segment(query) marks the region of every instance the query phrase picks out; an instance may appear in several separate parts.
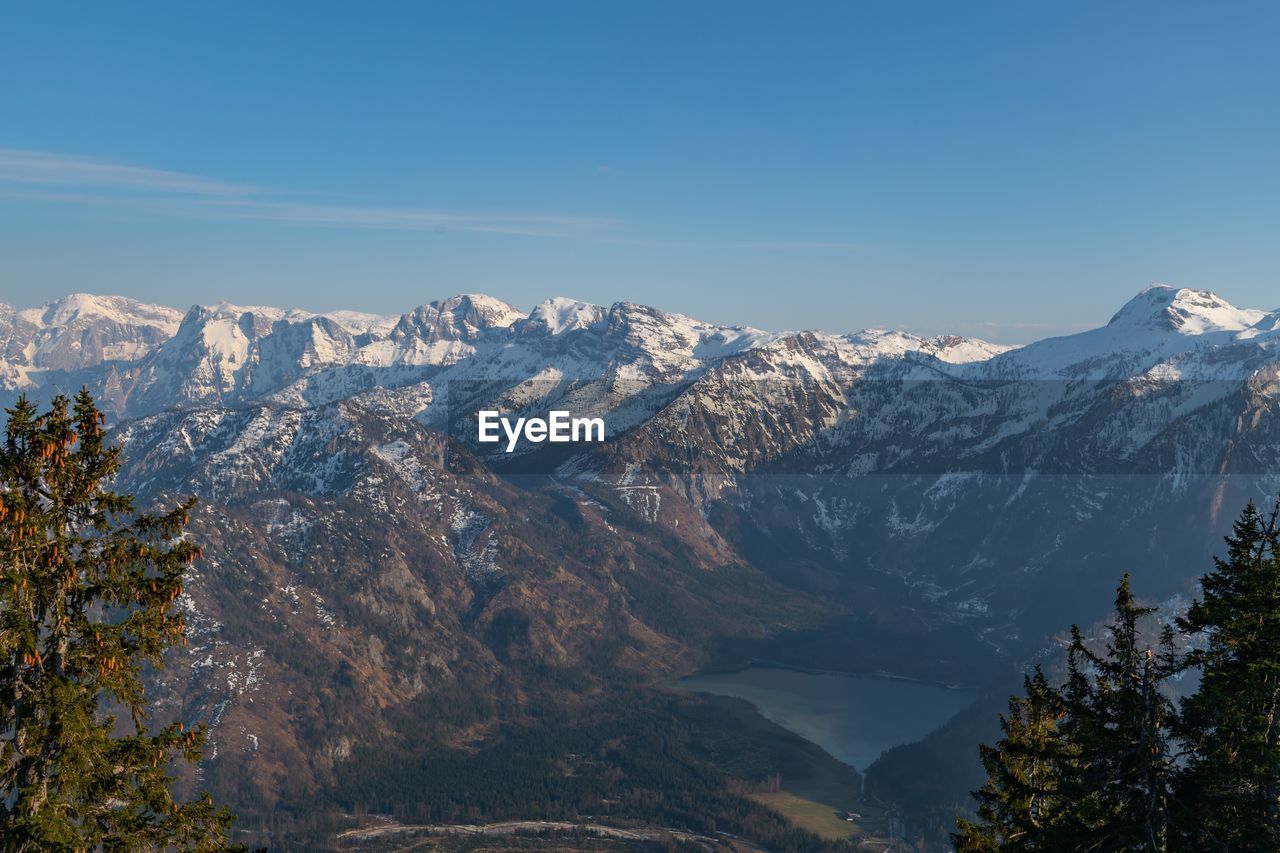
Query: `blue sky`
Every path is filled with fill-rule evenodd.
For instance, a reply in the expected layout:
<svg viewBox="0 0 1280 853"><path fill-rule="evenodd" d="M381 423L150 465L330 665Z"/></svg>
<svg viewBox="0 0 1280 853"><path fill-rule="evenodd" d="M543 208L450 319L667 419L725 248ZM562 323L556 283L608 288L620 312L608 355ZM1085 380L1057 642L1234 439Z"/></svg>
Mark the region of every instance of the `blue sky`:
<svg viewBox="0 0 1280 853"><path fill-rule="evenodd" d="M703 2L324 3L9 3L0 20L0 301L29 306L69 291L113 292L180 306L213 300L395 312L458 292L488 292L526 308L550 295L642 302L720 322L847 331L874 325L1023 341L1099 323L1150 281L1216 290L1241 306L1280 308L1280 50L1280 5L1263 3Z"/></svg>

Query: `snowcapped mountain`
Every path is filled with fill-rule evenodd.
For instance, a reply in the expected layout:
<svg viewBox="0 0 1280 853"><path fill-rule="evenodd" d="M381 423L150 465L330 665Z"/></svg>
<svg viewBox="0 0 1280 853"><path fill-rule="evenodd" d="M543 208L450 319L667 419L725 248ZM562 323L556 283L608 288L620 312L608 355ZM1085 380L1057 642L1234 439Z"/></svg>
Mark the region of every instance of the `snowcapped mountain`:
<svg viewBox="0 0 1280 853"><path fill-rule="evenodd" d="M54 367L47 356L43 362L22 361L27 341L36 337L35 330L22 325L9 347L20 357L5 359L0 385L11 396L26 390L68 390L86 384L122 417L135 417L177 407L237 405L263 399L284 407L323 404L379 388L389 396L423 403L418 413L441 422L444 416L425 412L434 397L430 387L458 383L489 383L494 395L531 382L552 387L563 382L614 379L642 386L679 383L716 360L775 337L759 330L720 327L639 305L620 303L609 308L563 299L551 299L526 314L495 298L464 295L424 305L397 318L346 312L321 313L225 304L193 307L177 323L178 312L130 303L138 313L145 308L170 320L163 331L150 326L117 324L108 347L88 350L73 364L57 361L60 370L32 376L30 367ZM39 341L64 340L79 333L83 320L55 304L20 314L48 317ZM103 305L128 302L104 297Z"/></svg>
<svg viewBox="0 0 1280 853"><path fill-rule="evenodd" d="M17 309L0 302L0 385L7 389L37 388L54 376L113 362L129 362L140 358L152 349L174 335L182 318L179 311L120 297L73 294L35 309Z"/></svg>
<svg viewBox="0 0 1280 853"><path fill-rule="evenodd" d="M1280 490L1280 344L1272 313L1235 309L1213 294L1155 286L1134 297L1106 327L1005 351L964 341L957 359L930 343L887 332L836 338L813 334L789 335L723 360L623 439L560 468L562 475L591 476L646 510L653 522L686 525L703 516L718 530L749 531L757 565L773 560L775 575L796 586L875 580L876 596L900 593L902 604L932 609L940 619L970 622L991 642L1011 650L1038 641L1082 612L1102 612L1114 578L1131 569L1153 594L1176 595L1207 563L1218 533L1246 498L1266 503Z"/></svg>
<svg viewBox="0 0 1280 853"><path fill-rule="evenodd" d="M1235 308L1212 293L1150 286L1097 329L1013 348L957 336L921 337L882 329L843 334L729 328L627 302L605 307L556 297L525 312L494 298L469 294L427 304L398 317L216 305L181 312L115 297L71 296L35 310L0 306L0 397L91 389L113 412L126 463L122 484L147 500L192 492L203 498L192 532L207 546L184 603L196 634L188 677L169 681L168 702L212 722L217 756L207 767L210 780L267 802L310 796L333 782L334 767L369 739L391 737L426 707L447 721L450 697L479 696L515 719L537 704L566 700L561 681L587 692L626 680L660 680L703 664L761 657L838 670L880 670L953 681L976 678L993 654L1024 661L1067 624L1105 612L1114 580L1126 569L1150 596L1184 595L1242 502L1280 493L1280 313ZM469 451L450 414L486 406L535 413L555 406L607 416L610 442L522 458L518 478L500 456ZM478 736L473 719L434 723L428 737L456 745ZM903 637L945 637L945 656L904 656Z"/></svg>
<svg viewBox="0 0 1280 853"><path fill-rule="evenodd" d="M1204 353L1243 344L1274 351L1277 340L1265 326L1269 314L1259 310L1235 308L1213 293L1155 285L1148 287L1123 306L1105 326L1073 335L1043 340L991 360L973 374L989 378L1127 378L1187 353Z"/></svg>
<svg viewBox="0 0 1280 853"><path fill-rule="evenodd" d="M443 405L429 412L437 387L478 388L496 405L549 404L556 399L569 399L581 382L612 383L605 409L616 413L613 423L624 429L653 413L677 388L726 358L788 339L787 335L742 327L722 327L640 305L621 303L606 307L563 298L549 299L526 314L499 300L479 295L463 295L422 306L397 318L351 312L314 313L266 307L196 306L184 314L115 297L72 296L39 309L19 311L0 306L6 345L0 368L0 394L10 399L21 392L71 391L85 384L121 417L137 417L171 408L245 404L258 400L284 407L319 405L379 389L387 405L412 409L428 423L444 424ZM849 352L854 361L919 352L956 364L985 359L1008 348L956 336L924 339L901 333L871 331L844 337L807 333Z"/></svg>

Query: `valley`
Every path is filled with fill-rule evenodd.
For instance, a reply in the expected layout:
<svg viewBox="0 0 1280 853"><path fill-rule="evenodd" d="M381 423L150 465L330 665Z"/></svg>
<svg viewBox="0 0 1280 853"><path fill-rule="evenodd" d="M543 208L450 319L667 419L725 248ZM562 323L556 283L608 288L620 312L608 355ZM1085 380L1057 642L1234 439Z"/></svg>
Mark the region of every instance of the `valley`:
<svg viewBox="0 0 1280 853"><path fill-rule="evenodd" d="M1068 625L1102 617L1116 577L1126 569L1166 612L1182 607L1238 505L1280 492L1280 314L1232 307L1211 293L1155 287L1140 292L1103 328L1013 348L955 336L928 338L880 330L838 334L724 327L630 303L601 306L554 298L527 312L486 296L457 296L390 317L219 305L179 311L118 298L79 294L37 309L0 308L0 396L43 398L85 386L112 412L111 436L125 448L122 484L145 505L195 493L190 535L205 549L181 600L192 638L158 680L157 718L207 720L212 737L199 777L265 837L327 838L346 814L381 814L411 824L580 819L609 807L612 821L693 827L708 816L775 840L795 828L757 801L780 773L783 793L822 803L865 769L877 803L893 804L907 829L938 826L966 800L982 739L1022 667L1055 658ZM603 420L607 440L589 445L482 446L459 423L483 410L539 418L556 409ZM749 699L782 728L747 719L725 698L671 697L660 688L690 676L693 684ZM888 671L929 684L846 677ZM943 782L921 785L923 755ZM476 768L506 782L489 789ZM797 767L780 742L808 757Z"/></svg>
<svg viewBox="0 0 1280 853"><path fill-rule="evenodd" d="M683 690L740 698L750 702L766 718L812 742L837 759L864 772L888 749L920 740L974 702L975 692L894 678L807 673L793 670L753 667L736 673L687 676L674 684Z"/></svg>

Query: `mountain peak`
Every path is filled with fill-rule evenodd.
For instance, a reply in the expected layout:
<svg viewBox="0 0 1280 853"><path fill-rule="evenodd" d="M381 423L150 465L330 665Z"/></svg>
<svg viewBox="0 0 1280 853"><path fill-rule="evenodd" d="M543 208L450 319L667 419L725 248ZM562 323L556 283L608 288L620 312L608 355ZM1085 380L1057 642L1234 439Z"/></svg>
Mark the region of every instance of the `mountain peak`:
<svg viewBox="0 0 1280 853"><path fill-rule="evenodd" d="M73 293L46 303L38 308L28 309L20 312L23 317L41 327L62 326L68 325L78 319L87 321L94 319L126 325L151 325L174 332L183 316L177 310L162 306L148 304L122 296L102 296L85 293Z"/></svg>
<svg viewBox="0 0 1280 853"><path fill-rule="evenodd" d="M432 304L441 316L449 315L461 321L465 321L482 328L497 328L508 327L518 320L526 317L523 312L501 299L483 294L474 294L468 293L455 296Z"/></svg>
<svg viewBox="0 0 1280 853"><path fill-rule="evenodd" d="M553 335L577 329L588 328L602 321L606 314L606 309L601 306L564 297L553 297L537 305L529 315L530 325L535 328L544 329Z"/></svg>
<svg viewBox="0 0 1280 853"><path fill-rule="evenodd" d="M73 370L94 366L104 361L129 360L139 357L175 333L182 318L181 313L171 308L144 303L124 297L75 293L50 301L40 307L0 312L0 349L12 370L35 368L55 370Z"/></svg>
<svg viewBox="0 0 1280 853"><path fill-rule="evenodd" d="M525 314L513 306L497 298L479 294L462 294L443 300L433 301L402 316L391 333L392 339L398 341L420 339L425 342L448 341L474 341L495 330L505 331L518 321L525 318Z"/></svg>
<svg viewBox="0 0 1280 853"><path fill-rule="evenodd" d="M1109 321L1108 326L1132 326L1171 331L1191 335L1228 331L1237 332L1253 326L1266 315L1262 310L1236 308L1216 294L1209 291L1170 287L1162 284L1153 284L1143 290L1121 308Z"/></svg>

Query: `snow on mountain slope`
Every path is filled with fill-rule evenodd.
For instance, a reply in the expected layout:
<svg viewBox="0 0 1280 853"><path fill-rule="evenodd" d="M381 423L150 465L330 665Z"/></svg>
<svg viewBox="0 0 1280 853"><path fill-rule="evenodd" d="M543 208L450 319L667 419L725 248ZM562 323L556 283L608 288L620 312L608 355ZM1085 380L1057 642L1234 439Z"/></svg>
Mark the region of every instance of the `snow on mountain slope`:
<svg viewBox="0 0 1280 853"><path fill-rule="evenodd" d="M140 413L158 411L177 405L193 405L220 402L248 389L259 375L277 386L281 376L295 370L344 358L355 348L351 335L334 323L318 316L296 315L277 309L220 304L209 308L197 306L189 311L176 334L141 360L137 374L127 388L128 410ZM270 340L264 362L263 343Z"/></svg>
<svg viewBox="0 0 1280 853"><path fill-rule="evenodd" d="M813 470L814 458L788 462L796 452L866 441L869 436L899 436L904 445L939 421L966 411L968 402L963 383L954 378L969 358L1005 351L1006 347L958 338L923 338L900 332L869 330L845 337L815 332L780 335L712 363L669 401L634 421L637 429L615 447L562 462L557 470L562 478L584 477L614 486L626 494L661 483L683 488L683 497L697 504L719 497L740 475L783 467ZM919 387L948 390L927 403L913 392Z"/></svg>
<svg viewBox="0 0 1280 853"><path fill-rule="evenodd" d="M932 355L942 361L953 364L966 364L986 361L999 354L1017 349L1016 346L993 343L979 339L952 335L939 335L919 341L919 350Z"/></svg>
<svg viewBox="0 0 1280 853"><path fill-rule="evenodd" d="M863 363L883 357L900 357L908 353L923 353L950 364L965 364L985 360L1016 348L1012 346L992 343L978 339L952 335L942 335L924 338L906 332L877 329L867 329L857 333L841 336L837 338L851 345L850 363ZM834 339L835 336L814 332L817 337Z"/></svg>
<svg viewBox="0 0 1280 853"><path fill-rule="evenodd" d="M1264 311L1236 308L1212 293L1153 284L1139 293L1117 312L1106 326L1068 336L1045 339L980 362L970 374L976 378L1024 379L1115 379L1135 375L1186 352L1233 344L1239 340L1258 338L1257 324L1269 316Z"/></svg>
<svg viewBox="0 0 1280 853"><path fill-rule="evenodd" d="M1280 330L1280 311L1276 311L1265 315L1257 322L1251 330L1247 330L1241 333L1241 337L1246 337L1267 332Z"/></svg>
<svg viewBox="0 0 1280 853"><path fill-rule="evenodd" d="M1214 293L1156 284L1145 289L1123 307L1109 322L1108 326L1167 329L1186 335L1200 335L1213 332L1239 332L1257 323L1266 313L1260 310L1236 308Z"/></svg>
<svg viewBox="0 0 1280 853"><path fill-rule="evenodd" d="M7 369L6 383L12 387L32 385L31 371L72 371L96 366L107 361L126 361L138 358L175 333L182 315L174 309L144 303L122 297L73 294L37 308L18 310L0 303L0 354Z"/></svg>
<svg viewBox="0 0 1280 853"><path fill-rule="evenodd" d="M26 312L0 306L0 327L4 332L0 379L10 396L21 387L68 391L85 383L120 416L141 416L174 407L204 406L266 400L282 406L322 405L376 388L405 389L412 400L427 401L440 397L423 383L493 383L496 391L527 385L519 394L530 400L562 381L613 379L639 388L680 383L712 362L776 337L758 330L722 327L624 302L608 308L562 298L547 300L527 315L499 299L471 294L429 303L396 318L346 311L321 313L225 303L194 307L185 314L110 297L75 296ZM85 318L94 318L93 334L111 333L91 358L70 359L67 354L84 338ZM102 368L70 378L41 379L38 372L60 366L66 369Z"/></svg>
<svg viewBox="0 0 1280 853"><path fill-rule="evenodd" d="M97 321L108 322L123 326L145 327L152 326L172 332L180 318L174 309L145 303L119 296L97 296L90 294L81 293L69 295L38 308L21 310L17 314L22 318L42 328L65 327L79 321Z"/></svg>
<svg viewBox="0 0 1280 853"><path fill-rule="evenodd" d="M1280 315L1235 308L1213 294L1154 285L1139 293L1104 327L1015 349L959 336L920 337L901 332L870 330L848 335L776 333L741 327L723 327L633 303L600 306L565 298L548 299L526 314L499 299L471 294L429 303L396 318L348 311L322 313L224 304L194 308L180 319L176 311L116 297L72 296L40 308L18 311L0 305L0 381L8 389L87 385L114 405L118 415L139 416L175 406L200 406L264 400L288 407L319 405L382 388L389 402L406 389L396 410L445 399L442 390L450 384L486 395L489 402L519 408L572 400L614 413L618 430L646 421L673 394L713 366L753 351L772 353L738 378L848 381L850 373L882 362L900 378L952 377L973 381L1231 377L1272 356L1280 333ZM1055 403L1047 397L1022 415L1028 425ZM49 371L59 371L80 371L73 377L50 380ZM445 413L437 409L427 420L440 424Z"/></svg>
<svg viewBox="0 0 1280 853"><path fill-rule="evenodd" d="M602 322L607 314L607 310L601 306L562 297L556 297L542 302L531 311L524 326L528 331L545 333L556 335L572 330L590 328Z"/></svg>
<svg viewBox="0 0 1280 853"><path fill-rule="evenodd" d="M514 307L500 300L481 295L461 295L439 302L432 302L404 315L390 333L387 339L392 349L380 348L378 352L390 357L390 361L379 361L377 357L361 359L363 363L434 365L449 364L465 358L475 352L477 345L488 339L508 337L511 325L526 316Z"/></svg>
<svg viewBox="0 0 1280 853"><path fill-rule="evenodd" d="M894 631L862 645L869 670L910 665L874 657L917 627L955 626L1012 655L1043 647L1046 634L1106 609L1114 578L1129 569L1152 595L1185 593L1236 506L1280 488L1280 315L1234 308L1211 294L1157 287L1142 292L1101 329L1012 349L971 339L874 330L845 335L725 327L639 305L548 300L526 314L496 299L470 295L434 302L395 318L219 305L178 313L81 296L26 313L0 306L0 366L7 389L26 381L40 395L84 383L115 405L116 436L126 447L122 487L144 496L199 493L194 533L210 554L189 590L192 624L210 625L186 700L214 723L217 758L208 771L231 787L252 778L269 798L278 767L312 785L364 738L395 729L383 710L490 679L508 696L557 679L522 680L518 657L605 680L631 660L642 677L695 664L713 637L775 637L828 611ZM439 434L447 405L608 411L612 442L546 467L555 477L501 479ZM75 361L74 371L41 367L38 359L72 353L75 339L138 355ZM620 659L596 657L590 643L631 631L650 642L618 644ZM503 640L512 625L525 625L517 643ZM350 684L341 695L316 690L328 684ZM677 627L678 642L653 626Z"/></svg>
<svg viewBox="0 0 1280 853"><path fill-rule="evenodd" d="M709 444L705 436L695 440L723 458L724 469L742 471L820 440L823 466L857 472L912 470L940 473L1001 464L1027 470L1080 471L1090 463L1104 468L1139 453L1175 422L1242 393L1246 381L1280 362L1280 333L1260 329L1270 314L1234 308L1213 294L1154 286L1137 295L1106 327L1017 349L962 338L924 338L876 329L837 338L814 333L788 336L721 363L713 377L740 386L708 393L698 383L672 405L683 424L692 408L718 420L714 433L734 439ZM1048 437L1075 432L1087 443L1065 457ZM816 459L810 455L786 463L790 470L810 470ZM679 443L670 429L663 440Z"/></svg>
<svg viewBox="0 0 1280 853"><path fill-rule="evenodd" d="M333 321L353 335L359 335L380 336L388 334L396 325L401 317L397 315L382 315L349 310L338 310L336 311L323 312L323 316Z"/></svg>
<svg viewBox="0 0 1280 853"><path fill-rule="evenodd" d="M158 411L170 405L205 405L215 402L233 402L274 396L283 405L306 405L340 399L386 381L399 385L422 377L414 368L436 368L471 356L481 342L495 335L506 338L510 324L523 315L504 303L488 297L462 296L421 307L396 319L354 312L317 313L225 304L190 310L177 334L140 361L136 377L126 383L127 411L136 415Z"/></svg>
<svg viewBox="0 0 1280 853"><path fill-rule="evenodd" d="M610 436L648 419L672 395L720 359L774 337L754 329L721 327L630 303L618 303L608 308L563 299L551 300L535 308L528 319L516 323L511 338L479 346L471 357L450 364L428 380L444 404L422 412L424 421L440 428L449 423L456 436L471 433L456 417L483 408L497 408L519 414L545 413L550 408L566 409L584 415L605 417Z"/></svg>
<svg viewBox="0 0 1280 853"><path fill-rule="evenodd" d="M652 524L689 530L730 507L754 544L775 539L781 565L809 564L858 577L861 561L900 578L913 595L962 619L1017 618L1023 630L1054 623L1071 601L1087 612L1090 586L1070 585L1083 560L1105 592L1110 573L1134 568L1116 563L1117 555L1174 567L1151 582L1177 592L1216 533L1225 494L1263 501L1280 489L1280 337L1274 315L1234 308L1213 294L1154 287L1142 292L1105 327L1012 350L976 342L927 339L876 329L845 337L807 333L784 335L717 362L621 440L557 464L557 475L607 502L610 492Z"/></svg>

